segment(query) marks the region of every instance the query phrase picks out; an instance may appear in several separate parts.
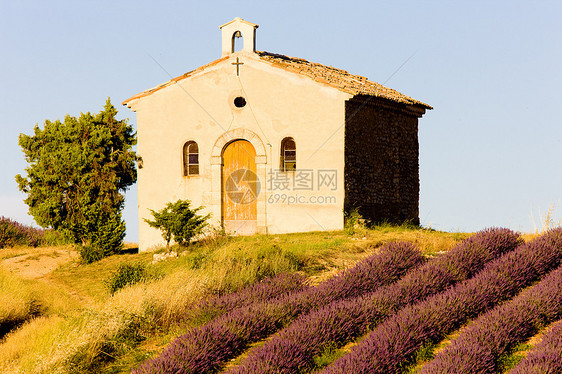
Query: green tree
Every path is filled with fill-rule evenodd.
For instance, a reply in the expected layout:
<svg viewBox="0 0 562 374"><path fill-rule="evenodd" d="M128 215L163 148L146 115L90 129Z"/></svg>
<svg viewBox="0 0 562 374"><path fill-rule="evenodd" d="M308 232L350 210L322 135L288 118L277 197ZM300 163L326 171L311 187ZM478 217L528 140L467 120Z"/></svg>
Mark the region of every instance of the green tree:
<svg viewBox="0 0 562 374"><path fill-rule="evenodd" d="M150 210L154 218L153 221L144 219L150 226L161 230L163 238L166 242L166 248L169 249L169 244L172 239L179 245L188 245L192 238L201 233L206 226L210 214L203 216L196 214L204 207L190 208L191 202L188 200L180 200L168 203L164 208L159 211Z"/></svg>
<svg viewBox="0 0 562 374"><path fill-rule="evenodd" d="M17 175L16 180L21 191L27 194L25 202L29 207L29 212L38 224L45 228L52 227L74 243L82 245L84 253L91 253L90 259L95 260L117 251L121 248L125 232L125 226L120 214L124 204L124 191L136 181L135 154L131 147L136 144L136 133L126 120L119 120L115 118L117 111L108 98L102 111L96 114L82 113L78 118L67 115L63 122L46 120L43 129L36 124L33 135L20 134L19 142L29 166L25 169L27 176Z"/></svg>

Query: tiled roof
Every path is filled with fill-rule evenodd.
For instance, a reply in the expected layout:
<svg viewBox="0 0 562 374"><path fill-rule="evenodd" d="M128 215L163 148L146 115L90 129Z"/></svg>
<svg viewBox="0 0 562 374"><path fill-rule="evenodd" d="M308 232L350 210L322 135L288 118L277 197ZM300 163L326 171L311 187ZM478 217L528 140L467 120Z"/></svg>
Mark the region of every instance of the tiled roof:
<svg viewBox="0 0 562 374"><path fill-rule="evenodd" d="M318 82L327 84L349 94L358 95L365 95L385 98L397 102L412 105L418 105L428 109L434 109L426 104L380 84L369 80L365 77L351 74L344 70L321 64L310 62L306 60L263 51L256 51L260 58L286 70L307 76Z"/></svg>
<svg viewBox="0 0 562 374"><path fill-rule="evenodd" d="M417 105L427 109L434 109L426 104L380 84L358 75L354 75L344 70L321 64L310 62L306 60L263 51L255 51L260 59L270 63L274 66L309 77L315 81L329 85L344 92L354 95L364 95L384 98L396 102L411 105ZM225 56L184 74L158 86L144 91L122 102L123 105L128 105L132 100L147 96L159 90L169 86L209 67L217 64L229 58L229 56Z"/></svg>

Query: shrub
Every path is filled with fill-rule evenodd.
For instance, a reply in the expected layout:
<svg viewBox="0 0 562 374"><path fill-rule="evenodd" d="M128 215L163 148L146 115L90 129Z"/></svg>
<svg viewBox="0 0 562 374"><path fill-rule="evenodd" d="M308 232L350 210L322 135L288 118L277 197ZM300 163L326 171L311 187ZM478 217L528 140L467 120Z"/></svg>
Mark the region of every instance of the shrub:
<svg viewBox="0 0 562 374"><path fill-rule="evenodd" d="M103 257L102 252L96 248L90 245L86 245L88 246L84 246L78 247L81 259L83 263L88 264L101 260Z"/></svg>
<svg viewBox="0 0 562 374"><path fill-rule="evenodd" d="M166 247L169 248L169 244L172 239L179 245L185 245L189 243L193 237L202 233L208 219L211 215L201 216L196 213L204 207L190 208L191 202L188 200L180 200L173 203L168 203L164 208L159 211L150 210L154 218L154 221L144 219L152 227L162 230L162 235L166 243Z"/></svg>
<svg viewBox="0 0 562 374"><path fill-rule="evenodd" d="M126 229L120 211L112 214L104 214L100 218L103 222L96 222L97 231L88 234L88 240L77 246L82 262L88 264L98 261L106 257L119 253L123 250L123 241Z"/></svg>
<svg viewBox="0 0 562 374"><path fill-rule="evenodd" d="M232 236L221 226L207 225L204 230L203 234L200 240L198 240L198 244L209 247L218 247L224 244L230 240Z"/></svg>
<svg viewBox="0 0 562 374"><path fill-rule="evenodd" d="M155 278L155 274L150 272L146 265L141 263L123 264L120 264L117 269L104 282L108 291L112 294L121 289L127 286L146 281Z"/></svg>
<svg viewBox="0 0 562 374"><path fill-rule="evenodd" d="M372 291L382 285L396 281L411 267L423 263L423 257L410 243L392 243L383 247L379 252L350 269L315 288L308 288L302 291L281 295L275 300L265 303L259 303L237 309L214 320L210 323L189 332L173 341L161 355L147 362L134 372L139 373L191 373L214 372L220 369L226 361L234 357L250 344L269 335L294 319L300 314L330 301L345 297L356 296L361 293Z"/></svg>
<svg viewBox="0 0 562 374"><path fill-rule="evenodd" d="M482 374L498 371L498 358L508 353L511 348L535 334L541 327L561 317L562 311L562 267L559 267L538 284L525 291L507 303L499 306L482 315L475 320L466 328L461 331L460 335L438 354L434 360L422 368L421 373L426 374L449 373L465 373Z"/></svg>
<svg viewBox="0 0 562 374"><path fill-rule="evenodd" d="M45 229L37 228L25 225L18 222L2 216L0 219L0 249L2 248L21 245L22 246L38 247L41 246L52 246L68 244L70 242L64 239L58 232L52 229Z"/></svg>
<svg viewBox="0 0 562 374"><path fill-rule="evenodd" d="M379 325L348 353L326 368L322 373L400 373L421 347L429 342L436 342L468 321L497 304L512 297L522 288L528 286L559 265L562 260L562 228L549 232L490 263L474 277L413 306L408 306Z"/></svg>
<svg viewBox="0 0 562 374"><path fill-rule="evenodd" d="M44 244L45 230L27 226L2 216L0 219L0 248L19 245L24 245L36 247Z"/></svg>
<svg viewBox="0 0 562 374"><path fill-rule="evenodd" d="M287 373L298 373L312 369L315 355L320 355L324 351L340 347L349 341L367 332L371 328L402 307L444 290L455 283L469 278L491 260L500 256L504 253L515 249L520 243L520 236L506 229L491 229L480 232L458 244L443 255L433 258L423 266L411 270L402 278L394 284L382 287L372 293L355 298L336 301L308 314L302 316L263 345L251 351L245 361L230 372L243 373L266 372Z"/></svg>
<svg viewBox="0 0 562 374"><path fill-rule="evenodd" d="M354 209L350 211L346 212L345 213L345 231L348 235L352 236L355 234L358 227L361 227L363 219L362 218L357 208Z"/></svg>
<svg viewBox="0 0 562 374"><path fill-rule="evenodd" d="M556 373L562 373L562 320L556 323L545 332L541 340L522 361L511 370L507 374Z"/></svg>
<svg viewBox="0 0 562 374"><path fill-rule="evenodd" d="M108 98L103 110L97 114L83 113L77 118L67 115L62 122L46 120L42 128L36 125L32 135L20 134L19 142L28 164L24 175L16 175L16 181L20 190L28 196L24 201L29 207L29 213L40 226L54 228L75 244L92 245L100 250L105 245L116 251L118 246L114 242L121 234L117 232L123 225L120 213L124 205L124 192L136 182L135 153L132 148L136 143L136 135L132 126L125 120L116 120L117 111ZM110 240L106 241L108 233L112 233Z"/></svg>
<svg viewBox="0 0 562 374"><path fill-rule="evenodd" d="M44 236L41 245L48 246L60 246L68 244L70 244L70 242L63 237L60 233L53 229L48 229L44 230Z"/></svg>
<svg viewBox="0 0 562 374"><path fill-rule="evenodd" d="M63 364L52 371L59 373L77 374L90 373L117 373L124 369L119 363L114 363L117 357L123 356L137 348L139 344L146 339L146 321L140 316L126 313L117 320L112 321L114 325L108 329L113 330L109 334L105 327L99 326L95 334L96 338L89 341L81 345L75 346L73 351L65 360ZM99 320L93 320L92 323L99 323Z"/></svg>
<svg viewBox="0 0 562 374"><path fill-rule="evenodd" d="M121 217L121 213L119 212L109 215L104 215L103 222L97 223L98 231L91 233L87 236L91 239L78 248L82 261L87 264L95 262L111 255L119 253L123 248L123 240L125 236L125 224Z"/></svg>

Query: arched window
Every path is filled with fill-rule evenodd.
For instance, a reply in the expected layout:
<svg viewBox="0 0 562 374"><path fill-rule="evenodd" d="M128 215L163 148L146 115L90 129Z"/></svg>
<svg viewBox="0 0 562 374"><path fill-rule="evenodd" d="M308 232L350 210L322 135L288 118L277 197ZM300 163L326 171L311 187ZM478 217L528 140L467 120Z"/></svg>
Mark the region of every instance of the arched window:
<svg viewBox="0 0 562 374"><path fill-rule="evenodd" d="M188 141L183 148L183 164L184 176L195 175L199 175L199 157L198 146L196 142L192 141Z"/></svg>
<svg viewBox="0 0 562 374"><path fill-rule="evenodd" d="M280 166L281 170L286 172L291 171L296 171L296 145L294 139L291 137L287 137L282 140L281 145Z"/></svg>

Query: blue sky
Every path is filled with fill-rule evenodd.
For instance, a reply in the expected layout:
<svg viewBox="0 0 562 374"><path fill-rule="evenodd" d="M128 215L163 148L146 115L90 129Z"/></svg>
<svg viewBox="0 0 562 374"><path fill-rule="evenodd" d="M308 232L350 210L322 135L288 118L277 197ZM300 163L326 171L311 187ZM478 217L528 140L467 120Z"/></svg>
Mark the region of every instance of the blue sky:
<svg viewBox="0 0 562 374"><path fill-rule="evenodd" d="M136 124L135 114L120 104L125 98L170 79L153 58L174 77L220 57L220 25L238 16L260 25L257 31L257 49L299 57L344 69L381 83L435 107L420 120L420 218L423 225L444 230L474 231L491 226L501 226L531 232L553 204L558 222L562 214L562 2L558 1L337 1L106 1L0 1L0 156L0 214L27 223L33 223L13 177L27 166L16 140L19 133L31 133L34 125L87 111L98 112L108 96L120 112L119 116ZM127 223L127 241L137 241L136 186L128 192L124 215Z"/></svg>

